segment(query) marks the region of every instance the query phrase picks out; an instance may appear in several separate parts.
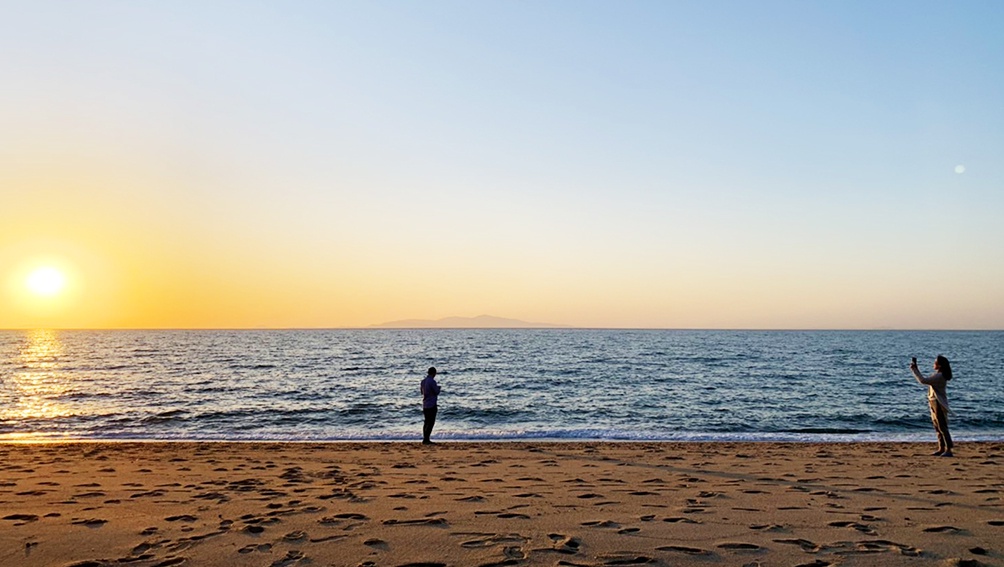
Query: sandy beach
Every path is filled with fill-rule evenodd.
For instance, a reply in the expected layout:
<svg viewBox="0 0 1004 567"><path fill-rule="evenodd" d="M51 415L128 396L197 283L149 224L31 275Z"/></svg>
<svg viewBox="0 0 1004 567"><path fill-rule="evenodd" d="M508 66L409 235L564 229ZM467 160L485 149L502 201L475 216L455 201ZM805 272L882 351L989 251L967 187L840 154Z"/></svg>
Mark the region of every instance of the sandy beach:
<svg viewBox="0 0 1004 567"><path fill-rule="evenodd" d="M82 443L0 444L0 563L4 566L151 566L192 565L283 566L315 565L412 567L517 565L578 566L639 565L1004 565L1004 443L959 443L954 459L932 457L933 444L860 443L810 444L758 443L440 443L430 446L411 443Z"/></svg>

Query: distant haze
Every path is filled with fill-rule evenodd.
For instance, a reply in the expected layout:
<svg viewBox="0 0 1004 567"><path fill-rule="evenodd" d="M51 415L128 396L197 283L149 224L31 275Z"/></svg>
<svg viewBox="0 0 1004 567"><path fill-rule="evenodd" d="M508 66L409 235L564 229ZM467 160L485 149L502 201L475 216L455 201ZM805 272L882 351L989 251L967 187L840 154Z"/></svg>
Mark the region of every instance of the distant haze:
<svg viewBox="0 0 1004 567"><path fill-rule="evenodd" d="M487 315L480 315L475 317L449 317L435 320L417 319L409 319L382 323L371 326L382 328L566 328L570 326L526 321Z"/></svg>

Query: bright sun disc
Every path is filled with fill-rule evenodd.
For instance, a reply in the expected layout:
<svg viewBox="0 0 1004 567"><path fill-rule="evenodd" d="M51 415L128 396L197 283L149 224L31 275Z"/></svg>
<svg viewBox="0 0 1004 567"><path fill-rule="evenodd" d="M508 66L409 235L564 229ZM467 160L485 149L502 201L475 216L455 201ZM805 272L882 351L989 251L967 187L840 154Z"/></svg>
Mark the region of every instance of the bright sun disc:
<svg viewBox="0 0 1004 567"><path fill-rule="evenodd" d="M66 281L65 277L62 272L55 268L51 267L43 267L35 270L28 276L26 283L29 290L36 295L45 296L51 296L57 294L64 288Z"/></svg>

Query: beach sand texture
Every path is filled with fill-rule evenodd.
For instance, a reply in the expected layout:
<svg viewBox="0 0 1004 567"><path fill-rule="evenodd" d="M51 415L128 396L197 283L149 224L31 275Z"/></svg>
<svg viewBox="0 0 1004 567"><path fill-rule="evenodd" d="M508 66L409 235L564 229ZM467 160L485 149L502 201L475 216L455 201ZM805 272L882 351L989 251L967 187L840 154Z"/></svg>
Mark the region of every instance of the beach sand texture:
<svg viewBox="0 0 1004 567"><path fill-rule="evenodd" d="M440 443L428 447L415 443L82 443L0 444L0 564L7 566L169 566L174 565L412 567L457 566L769 565L788 566L861 565L1003 565L1004 557L1004 443L959 443L954 458L931 457L934 444L860 443L563 443L529 442Z"/></svg>

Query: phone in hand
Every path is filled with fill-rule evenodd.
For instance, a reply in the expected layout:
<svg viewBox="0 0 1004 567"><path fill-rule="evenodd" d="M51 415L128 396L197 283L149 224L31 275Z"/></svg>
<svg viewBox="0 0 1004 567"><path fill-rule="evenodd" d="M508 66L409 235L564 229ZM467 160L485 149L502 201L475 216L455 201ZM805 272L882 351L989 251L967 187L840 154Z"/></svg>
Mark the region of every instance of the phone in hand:
<svg viewBox="0 0 1004 567"><path fill-rule="evenodd" d="M915 365L917 364L917 360L916 357L912 357L912 364Z"/></svg>

